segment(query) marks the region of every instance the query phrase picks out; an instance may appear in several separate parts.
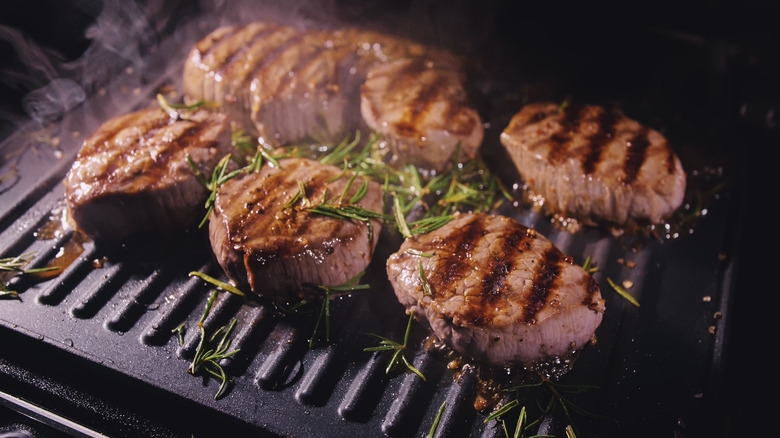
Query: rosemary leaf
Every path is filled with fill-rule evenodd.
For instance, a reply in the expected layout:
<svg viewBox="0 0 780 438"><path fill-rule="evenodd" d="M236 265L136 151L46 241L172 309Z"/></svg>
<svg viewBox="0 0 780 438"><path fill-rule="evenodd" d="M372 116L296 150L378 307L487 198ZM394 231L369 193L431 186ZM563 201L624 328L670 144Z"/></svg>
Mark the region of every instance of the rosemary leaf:
<svg viewBox="0 0 780 438"><path fill-rule="evenodd" d="M519 401L516 399L514 399L509 402L505 404L500 408L489 415L484 421L485 424L500 417L510 411L518 405L519 405Z"/></svg>
<svg viewBox="0 0 780 438"><path fill-rule="evenodd" d="M418 259L418 265L419 275L424 295L428 296L432 296L433 294L425 274L422 262L422 259Z"/></svg>
<svg viewBox="0 0 780 438"><path fill-rule="evenodd" d="M245 296L244 292L229 284L216 279L206 274L197 271L193 271L189 273L189 277L196 276L213 285L228 292L241 296Z"/></svg>
<svg viewBox="0 0 780 438"><path fill-rule="evenodd" d="M0 285L0 299L12 298L19 299L20 299L19 296L18 292L7 289L1 282Z"/></svg>
<svg viewBox="0 0 780 438"><path fill-rule="evenodd" d="M620 295L627 300L636 307L640 307L640 304L636 298L632 296L629 292L622 287L615 283L611 278L607 277L607 281L612 288Z"/></svg>
<svg viewBox="0 0 780 438"><path fill-rule="evenodd" d="M445 216L428 217L411 223L407 225L407 230L411 225L410 234L424 234L435 230L449 223L455 216L450 215L443 215Z"/></svg>
<svg viewBox="0 0 780 438"><path fill-rule="evenodd" d="M428 438L433 438L434 436L443 413L447 405L447 401L444 401L440 407L428 435Z"/></svg>
<svg viewBox="0 0 780 438"><path fill-rule="evenodd" d="M338 286L317 286L325 292L318 317L311 337L309 341L309 349L313 348L314 343L318 329L323 319L325 320L326 342L330 342L330 319L331 315L330 308L330 299L334 292L346 292L369 289L371 285L365 284L359 284L360 279L364 276L365 272L361 272L343 284Z"/></svg>
<svg viewBox="0 0 780 438"><path fill-rule="evenodd" d="M403 345L390 339L374 333L367 333L367 335L375 337L380 340L378 347L368 347L363 350L367 352L386 351L395 351L386 369L386 374L389 374L395 367L399 361L403 362L407 369L413 372L424 381L426 380L423 374L409 362L403 354L407 347L415 312L413 310L409 316L404 337Z"/></svg>
<svg viewBox="0 0 780 438"><path fill-rule="evenodd" d="M219 292L214 289L207 302L204 311L197 325L200 332L200 336L196 350L192 361L187 371L189 374L196 375L202 371L220 381L220 386L214 397L216 401L224 392L227 384L228 378L220 362L221 361L238 353L241 349L229 350L231 342L229 338L236 324L236 320L234 318L229 325L220 327L216 332L209 337L205 331L204 323L207 318Z"/></svg>
<svg viewBox="0 0 780 438"><path fill-rule="evenodd" d="M422 257L433 257L433 254L423 252L415 249L410 248L405 251L405 252L412 255Z"/></svg>
<svg viewBox="0 0 780 438"><path fill-rule="evenodd" d="M599 269L598 267L593 264L592 265L592 261L591 256L588 256L582 266L582 267L588 274L592 274L598 271Z"/></svg>
<svg viewBox="0 0 780 438"><path fill-rule="evenodd" d="M394 210L396 222L398 228L401 234L405 238L411 238L412 234L406 221L402 210L400 205L400 201L398 197L394 195Z"/></svg>
<svg viewBox="0 0 780 438"><path fill-rule="evenodd" d="M172 333L176 333L178 337L180 347L184 345L184 337L185 323L181 323L181 324L172 330Z"/></svg>

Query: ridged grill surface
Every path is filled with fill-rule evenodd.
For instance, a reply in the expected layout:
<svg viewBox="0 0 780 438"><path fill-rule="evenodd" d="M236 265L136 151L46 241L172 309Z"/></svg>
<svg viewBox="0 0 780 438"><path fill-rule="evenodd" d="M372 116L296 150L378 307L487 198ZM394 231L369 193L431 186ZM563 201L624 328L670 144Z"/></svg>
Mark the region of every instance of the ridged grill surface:
<svg viewBox="0 0 780 438"><path fill-rule="evenodd" d="M166 242L140 238L107 252L88 241L79 244L82 251L57 277L37 282L25 276L14 278L9 286L21 291L19 300L0 300L0 325L93 361L95 366L115 369L159 390L181 396L266 431L289 436L421 436L427 434L441 405L447 402L435 436L503 437L501 425L472 409L479 377L472 367L456 376L439 355L421 347L427 331L415 323L407 358L428 378L425 382L412 373L385 372L390 354L362 351L376 342L367 332L402 340L407 320L385 277L381 250L368 272L369 291L359 291L332 301L332 340L308 348L316 316L286 316L276 310L226 293L220 294L203 326L209 333L237 318L232 347L242 351L222 364L233 380L225 397L214 401L218 381L190 376L186 371L200 339L197 324L212 288L188 273L194 270L221 277L203 232L194 231ZM599 343L585 350L567 377L577 383L600 386L594 411L623 420L620 427L671 430L675 419L684 417L702 406L697 394L717 392L716 370L724 320L712 316L724 310L729 294L727 277L732 261L727 231L730 222L727 197L717 206L693 234L677 241L653 242L638 250L625 245L625 240L592 229L573 234L557 229L537 212L506 206L501 210L548 236L560 249L581 264L589 256L600 271L596 274L608 308L597 334ZM36 255L29 267L46 266L77 237L69 230L57 237L41 239L41 228L60 217L63 204L62 180L84 136L105 118L153 103L155 88L179 81L177 68L149 61L150 71L123 74L54 126L52 135L61 138L57 150L23 131L2 143L3 154L24 150L2 166L3 173L14 167L17 177L4 183L0 192L0 257L31 253ZM606 278L632 282L631 292L642 304L638 308L618 296L607 283ZM617 427L612 422L582 421L605 436ZM556 418L547 418L542 430L561 433ZM173 330L183 323L186 329L182 345ZM690 308L687 318L674 318L680 308Z"/></svg>

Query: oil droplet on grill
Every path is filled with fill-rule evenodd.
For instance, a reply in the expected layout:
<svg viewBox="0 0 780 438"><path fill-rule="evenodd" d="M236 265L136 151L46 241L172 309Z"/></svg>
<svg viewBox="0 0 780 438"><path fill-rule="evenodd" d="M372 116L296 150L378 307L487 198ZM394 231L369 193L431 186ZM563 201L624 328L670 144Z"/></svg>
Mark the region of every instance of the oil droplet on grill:
<svg viewBox="0 0 780 438"><path fill-rule="evenodd" d="M106 257L101 257L103 258L94 259L92 262L92 266L97 269L102 268L106 260Z"/></svg>
<svg viewBox="0 0 780 438"><path fill-rule="evenodd" d="M77 232L72 235L59 250L47 267L53 269L35 274L38 279L48 279L53 278L59 275L79 257L84 251L83 245L87 238L82 234Z"/></svg>

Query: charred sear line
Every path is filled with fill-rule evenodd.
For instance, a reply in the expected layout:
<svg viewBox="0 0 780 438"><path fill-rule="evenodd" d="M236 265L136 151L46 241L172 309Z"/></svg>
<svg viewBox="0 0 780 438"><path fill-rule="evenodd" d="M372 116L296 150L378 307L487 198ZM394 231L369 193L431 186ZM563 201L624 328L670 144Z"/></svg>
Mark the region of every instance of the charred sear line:
<svg viewBox="0 0 780 438"><path fill-rule="evenodd" d="M169 160L178 152L184 149L189 148L199 143L203 132L213 127L206 123L198 123L184 130L177 138L166 141L167 145L153 160L153 167L158 169L167 167ZM204 148L213 147L217 147L216 141L209 144L201 144L198 146Z"/></svg>
<svg viewBox="0 0 780 438"><path fill-rule="evenodd" d="M318 45L312 49L305 44L302 48L306 53L302 53L295 66L279 85L278 89L281 89L293 82L298 77L300 73L304 71L312 65L313 65L322 58L328 56L328 54L332 52L331 50L322 45Z"/></svg>
<svg viewBox="0 0 780 438"><path fill-rule="evenodd" d="M471 269L470 264L467 260L472 249L478 245L478 240L484 236L485 232L484 223L479 220L473 220L465 225L455 233L448 235L444 243L436 249L436 254L443 254L436 266L435 271L428 278L429 283L436 286L434 289L440 291L450 291L454 290L454 283L460 281L467 269ZM423 252L430 252L424 248Z"/></svg>
<svg viewBox="0 0 780 438"><path fill-rule="evenodd" d="M581 121L587 116L587 106L568 106L562 113L560 118L561 130L550 136L549 140L551 148L548 157L550 163L555 164L560 164L565 158L568 152L572 138L580 131L581 125Z"/></svg>
<svg viewBox="0 0 780 438"><path fill-rule="evenodd" d="M556 289L561 270L561 264L564 258L562 253L553 247L544 253L535 271L531 290L525 308L523 323L530 324L536 320L536 316L546 305L549 294Z"/></svg>
<svg viewBox="0 0 780 438"><path fill-rule="evenodd" d="M206 56L207 56L226 41L228 41L242 29L238 26L234 26L228 30L228 31L216 38L216 35L212 35L212 37L209 41L212 43L207 47L201 49L199 46L201 59Z"/></svg>
<svg viewBox="0 0 780 438"><path fill-rule="evenodd" d="M134 137L133 142L122 146L121 153L110 162L107 167L107 171L103 173L100 177L105 178L113 178L113 173L121 166L134 160L138 153L140 145L154 138L160 130L171 125L171 119L167 117L158 117L145 126L141 127L143 134L139 136ZM129 124L118 127L109 141L113 142L118 134L127 126L134 126Z"/></svg>
<svg viewBox="0 0 780 438"><path fill-rule="evenodd" d="M506 256L514 257L516 252L523 252L531 249L533 238L532 234L529 234L529 229L521 225L519 229L507 235L505 240L507 249L505 252Z"/></svg>
<svg viewBox="0 0 780 438"><path fill-rule="evenodd" d="M627 152L624 164L624 174L623 183L629 185L635 181L640 170L646 159L646 153L650 144L648 138L647 139L648 130L645 128L635 135L632 139L627 142Z"/></svg>
<svg viewBox="0 0 780 438"><path fill-rule="evenodd" d="M259 29L248 39L249 41L245 44L240 44L237 49L228 55L219 66L214 69L215 72L226 77L231 77L231 72L234 66L240 61L246 62L247 58L243 55L251 50L251 48L260 41L262 41L270 34L277 30L278 26L266 25ZM237 38L245 38L244 31L235 35ZM225 39L227 45L230 43L230 39Z"/></svg>
<svg viewBox="0 0 780 438"><path fill-rule="evenodd" d="M246 81L252 82L251 81L256 78L262 78L264 75L264 71L272 66L275 62L279 62L285 52L296 44L300 44L305 38L305 34L297 33L284 40L265 55L259 63L255 65L251 71L247 76ZM268 94L264 89L264 93Z"/></svg>
<svg viewBox="0 0 780 438"><path fill-rule="evenodd" d="M674 151L665 140L664 145L667 152L667 160L666 158L667 166L667 170L670 175L674 174L676 170L676 155Z"/></svg>
<svg viewBox="0 0 780 438"><path fill-rule="evenodd" d="M586 273L587 277L587 294L583 299L582 304L592 308L596 307L598 305L597 300L594 300L594 297L600 293L600 289L597 281L590 275Z"/></svg>
<svg viewBox="0 0 780 438"><path fill-rule="evenodd" d="M595 170L595 168L600 161L603 150L614 135L616 122L617 122L613 112L608 110L603 110L598 118L598 123L597 132L587 138L587 151L584 155L584 160L582 164L583 170L586 175L592 174Z"/></svg>
<svg viewBox="0 0 780 438"><path fill-rule="evenodd" d="M141 113L132 113L122 118L122 123L116 123L113 130L102 128L95 134L88 139L87 142L90 146L90 148L84 150L93 153L101 152L111 147L111 142L113 142L118 134L127 126L135 126L141 117ZM78 156L82 156L84 152L80 151Z"/></svg>
<svg viewBox="0 0 780 438"><path fill-rule="evenodd" d="M468 317L472 324L477 325L488 323L492 320L492 314L508 306L506 298L508 276L514 268L514 261L517 259L512 254L515 250L513 247L517 239L511 238L517 235L514 234L502 240L502 247L497 253L493 253L490 261L490 265L486 269L487 274L483 278L481 282L481 289L478 297L480 300L479 304L472 302L471 313Z"/></svg>
<svg viewBox="0 0 780 438"><path fill-rule="evenodd" d="M418 87L418 93L409 103L407 110L402 121L395 124L398 131L410 136L416 135L420 135L417 128L420 124L420 122L430 110L433 102L441 93L445 85L443 81L437 81L422 87ZM427 68L423 59L416 59L408 65L399 76L405 77L405 81L394 81L392 85L393 93L401 93L400 88L406 84L422 82L424 73L426 72Z"/></svg>
<svg viewBox="0 0 780 438"><path fill-rule="evenodd" d="M255 78L255 74L261 70L262 63L267 62L267 58L268 54L276 49L291 38L295 32L291 28L276 26L269 28L269 32L264 32L259 34L253 39L251 43L246 45L247 55L238 58L245 63L239 70L238 63L232 70L228 79L232 81L236 90L249 89L251 81Z"/></svg>

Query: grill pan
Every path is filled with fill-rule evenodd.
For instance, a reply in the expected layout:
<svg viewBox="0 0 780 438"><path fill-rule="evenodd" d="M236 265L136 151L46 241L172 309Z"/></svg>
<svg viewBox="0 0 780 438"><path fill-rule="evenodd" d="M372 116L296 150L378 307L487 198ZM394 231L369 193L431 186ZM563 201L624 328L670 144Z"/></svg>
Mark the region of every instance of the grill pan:
<svg viewBox="0 0 780 438"><path fill-rule="evenodd" d="M163 240L140 238L114 248L100 248L66 231L52 236L46 231L62 219L63 179L83 139L107 118L150 105L157 90L179 86L181 66L191 44L222 22L240 22L252 19L222 4L179 5L175 20L149 19L154 33L136 44L143 61L109 51L99 54L111 68L89 85L85 100L46 125L29 122L3 141L0 175L10 175L0 185L0 257L34 253L33 268L73 255L60 275L50 279L16 277L10 282L20 298L0 301L0 403L40 423L42 436L232 436L426 436L445 402L435 437L502 437L501 424L472 408L481 377L474 368L455 374L441 354L422 348L427 331L415 323L407 356L428 378L424 382L412 373L385 372L389 355L362 351L375 343L369 331L400 340L407 321L383 273L389 246L379 249L366 277L371 289L334 300L332 341L308 348L315 318L283 316L271 308L221 293L205 325L211 331L235 318L234 346L242 351L224 364L233 381L224 397L214 400L219 382L186 374L198 340L196 326L212 288L187 274L193 270L220 276L203 231L190 231ZM599 386L574 400L605 419L574 415L581 436L704 436L722 425L711 416L722 411L726 388L724 371L739 245L733 231L742 227L740 192L729 184L707 203L707 214L680 238L651 240L638 245L628 236L616 236L590 228L574 234L558 229L544 215L519 205L504 205L500 211L541 232L579 263L592 256L607 307L596 345L586 348L562 379L564 383ZM485 55L502 57L501 73L486 63L478 68L492 79L479 89L490 124L486 132L485 157L511 185L512 172L502 168L498 133L522 102L545 97L616 101L631 115L663 129L678 148L694 185L711 185L731 175L708 171L725 162L720 147L728 150L735 135L723 126L700 128L708 120L687 101L670 98L678 89L655 95L658 84L645 81L640 92L623 82L587 87L578 81L590 79L551 61L532 63L543 49L519 50L518 59L507 60L501 48L526 47L506 37ZM630 291L642 304L636 308L607 285L606 277L633 282ZM543 417L539 432L564 436L565 420L559 412ZM369 7L343 3L336 8L345 20L370 12ZM172 330L182 324L189 328L182 344ZM652 42L668 41L670 36L650 32ZM685 46L669 58L699 50ZM290 10L278 8L279 19L289 18ZM709 147L703 160L700 147Z"/></svg>

